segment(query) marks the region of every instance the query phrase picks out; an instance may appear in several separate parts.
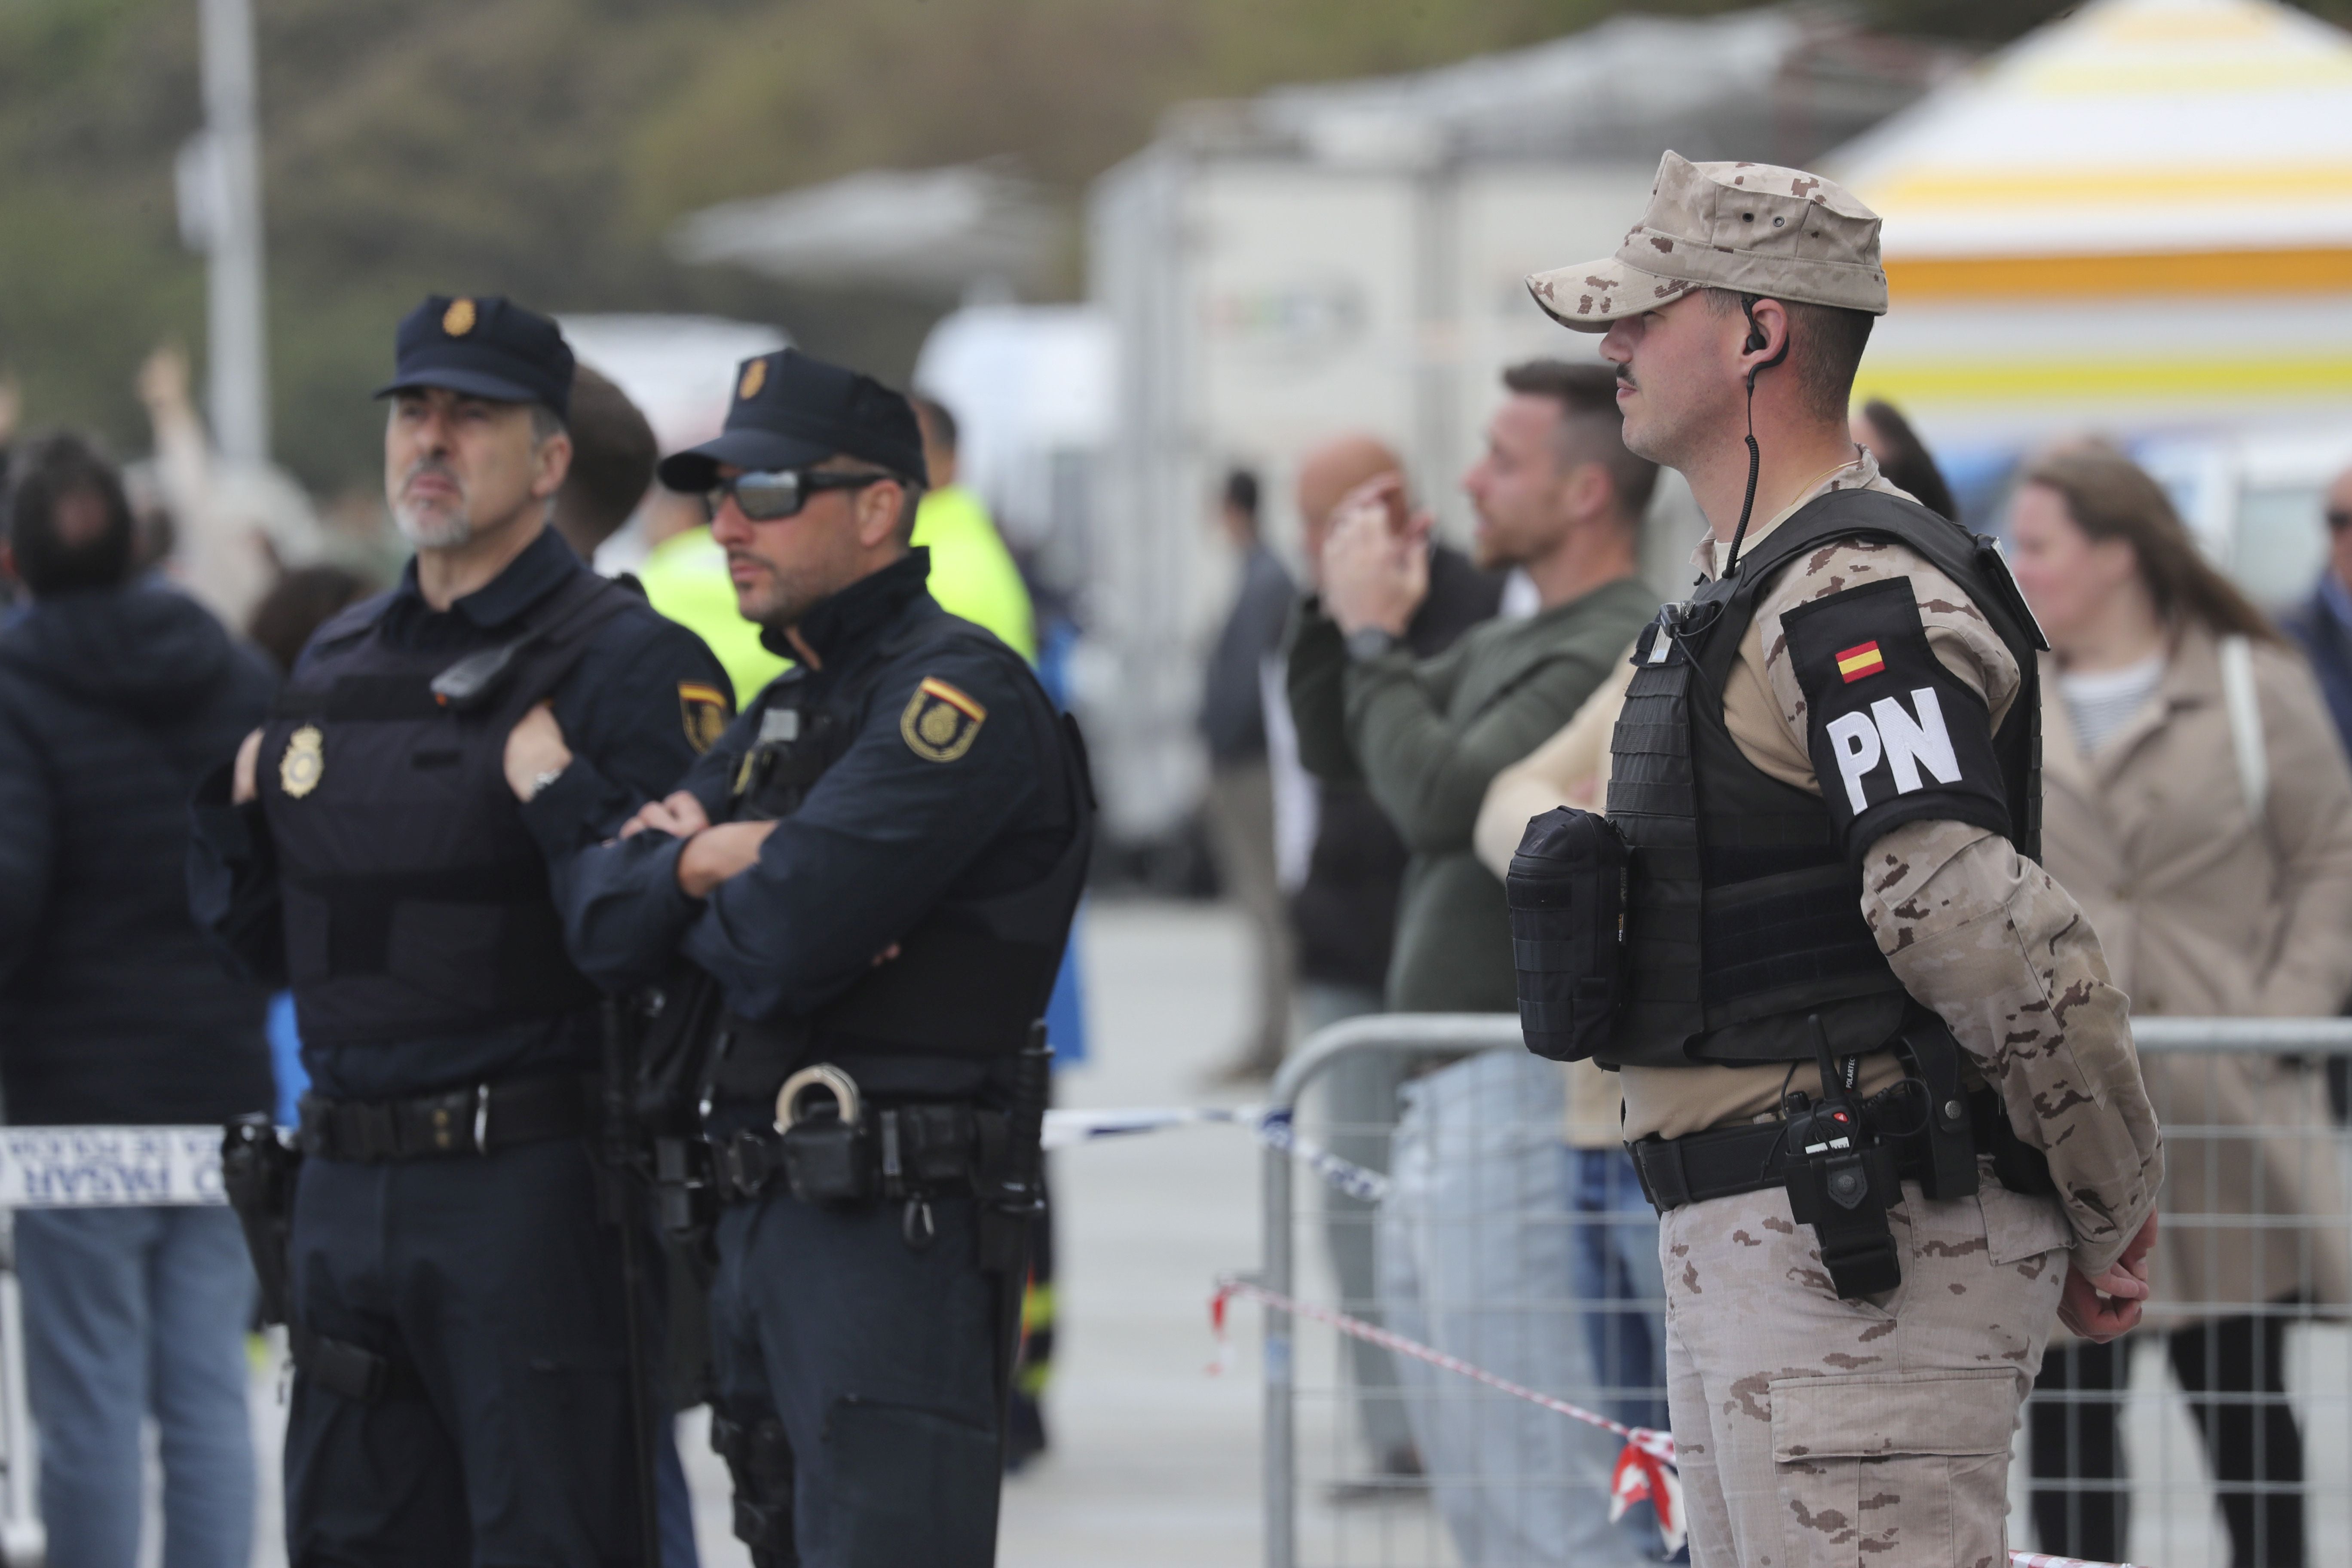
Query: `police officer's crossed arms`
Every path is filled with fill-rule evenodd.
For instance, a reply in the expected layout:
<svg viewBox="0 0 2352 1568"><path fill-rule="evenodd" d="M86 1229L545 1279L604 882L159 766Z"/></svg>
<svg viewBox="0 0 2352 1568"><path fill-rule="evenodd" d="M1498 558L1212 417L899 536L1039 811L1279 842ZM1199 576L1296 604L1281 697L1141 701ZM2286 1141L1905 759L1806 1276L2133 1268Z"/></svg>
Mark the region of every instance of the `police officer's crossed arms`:
<svg viewBox="0 0 2352 1568"><path fill-rule="evenodd" d="M1021 658L987 632L942 612L926 591L927 555L907 545L924 468L914 418L903 397L864 377L787 351L745 362L723 435L662 465L664 484L709 494L741 609L795 665L767 687L674 791L642 806L619 835L555 868L572 953L608 989L678 989L681 960L716 984L724 1003L692 1048L690 1178L719 1195L711 1303L719 1398L713 1435L736 1479L736 1528L760 1564L986 1563L993 1558L1003 1404L1015 1340L1026 1220L1016 1190L1034 1180L1045 1087L1041 1019L1084 873L1091 810L1077 745ZM507 765L517 781L562 763L561 728L541 713L515 728Z"/></svg>
<svg viewBox="0 0 2352 1568"><path fill-rule="evenodd" d="M624 1292L622 1210L592 1151L599 1044L596 990L565 957L546 859L614 833L637 803L684 770L727 720L724 674L699 640L587 570L546 522L572 453L563 424L573 363L556 324L500 299L434 297L402 322L385 436L385 499L417 554L397 587L328 621L302 653L268 724L197 795L190 887L198 920L247 972L292 987L312 1089L302 1102L299 1181L270 1174L292 1158L265 1128L239 1128L247 1181L232 1186L275 1307L288 1312L297 1370L286 1446L288 1555L292 1562L635 1563L647 1557L642 1472L656 1436L633 1415L629 1369L657 1332L652 1302ZM517 717L544 703L580 752L543 766L513 792L501 768Z"/></svg>
<svg viewBox="0 0 2352 1568"><path fill-rule="evenodd" d="M1627 679L1594 699L1616 708L1604 822L1563 807L1531 821L1510 878L1531 1046L1619 1070L1630 1150L1660 1214L1668 1297L1670 1400L1697 1563L2000 1563L2010 1436L2054 1318L2104 1340L2138 1321L2163 1160L2132 1049L2125 1005L2074 901L2039 868L2037 631L1993 549L1894 491L1846 436L1845 405L1871 318L1886 308L1875 217L1838 187L1800 172L1747 163L1691 164L1668 153L1648 210L1614 257L1529 279L1540 305L1566 326L1606 334L1630 448L1682 470L1712 526L1693 600L1665 608L1635 646ZM1600 715L1581 713L1560 739L1594 732Z"/></svg>

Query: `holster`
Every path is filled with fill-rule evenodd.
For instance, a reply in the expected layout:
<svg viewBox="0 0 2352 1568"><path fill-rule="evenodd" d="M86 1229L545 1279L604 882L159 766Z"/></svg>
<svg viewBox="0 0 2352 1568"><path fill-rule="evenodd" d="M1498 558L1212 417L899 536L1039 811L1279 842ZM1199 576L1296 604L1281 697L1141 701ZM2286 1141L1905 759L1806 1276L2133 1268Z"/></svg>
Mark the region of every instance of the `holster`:
<svg viewBox="0 0 2352 1568"><path fill-rule="evenodd" d="M226 1125L222 1153L224 1189L245 1237L259 1285L258 1304L260 1321L265 1324L290 1323L289 1247L294 1191L303 1155L282 1139L268 1113L255 1112L238 1117Z"/></svg>

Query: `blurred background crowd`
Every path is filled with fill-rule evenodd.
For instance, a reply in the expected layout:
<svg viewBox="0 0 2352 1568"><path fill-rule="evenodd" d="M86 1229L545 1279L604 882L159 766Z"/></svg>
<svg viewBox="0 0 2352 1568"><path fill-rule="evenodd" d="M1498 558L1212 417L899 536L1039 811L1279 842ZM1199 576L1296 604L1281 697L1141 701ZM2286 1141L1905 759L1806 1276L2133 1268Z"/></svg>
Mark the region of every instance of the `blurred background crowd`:
<svg viewBox="0 0 2352 1568"><path fill-rule="evenodd" d="M72 428L121 459L136 575L180 589L282 670L324 616L393 581L404 555L382 503L378 383L396 316L426 291L501 292L559 315L583 366L572 414L583 455L557 520L573 548L706 637L745 699L780 667L740 620L700 501L650 485L654 459L716 432L737 361L790 342L920 394L935 489L921 513L947 602L1020 647L1086 723L1106 814L1098 892L1232 900L1252 931L1248 1016L1217 1076L1254 1084L1321 1025L1378 1009L1509 1008L1399 979L1432 878L1501 906L1490 829L1472 825L1502 758L1454 816L1400 819L1393 793L1318 768L1291 706L1285 639L1349 490L1395 473L1433 526L1428 594L1403 640L1433 658L1478 625L1549 610L1538 548L1478 548L1514 503L1484 472L1515 399L1577 413L1596 342L1552 328L1525 298L1526 273L1614 248L1664 150L1819 169L1881 213L1893 305L1861 366L1853 427L1889 480L1954 521L2002 537L2049 637L2050 863L2094 913L2141 1013L2336 1014L2352 984L2352 7L2343 0L1884 0L1743 8L1708 4L937 0L821 8L803 0L437 0L389 9L282 0L0 0L0 465ZM2280 1301L2345 1301L2342 1237L2274 1278L2242 1261L2179 1287L2215 1310L2169 1335L2172 1369L2203 1405L2239 1563L2301 1562L2300 1440L2284 1407L2231 1396L2283 1388ZM1656 1297L1605 1119L1570 1080L1563 1208L1601 1216L1574 1295L1628 1304ZM2121 1349L2055 1352L2048 1379L2078 1395L2032 1427L2039 1475L2114 1478ZM1676 475L1626 468L1615 453L1605 506L1654 598L1680 597L1702 521ZM1370 1472L1409 1479L1424 1459L1383 1357L1355 1358ZM1331 1086L1339 1152L1383 1167L1401 1085L1369 1068ZM2051 1492L2045 1546L2120 1556L2124 1502ZM1653 1383L1640 1312L1596 1314L1592 1353L1627 1390ZM1330 1254L1349 1300L1375 1300L1372 1228L1335 1198ZM2308 1117L2251 1079L2231 1089L2241 1125ZM1066 1061L1087 1049L1075 984L1055 1034ZM2248 1178L2289 1214L2338 1201ZM0 578L0 625L26 602L23 573Z"/></svg>

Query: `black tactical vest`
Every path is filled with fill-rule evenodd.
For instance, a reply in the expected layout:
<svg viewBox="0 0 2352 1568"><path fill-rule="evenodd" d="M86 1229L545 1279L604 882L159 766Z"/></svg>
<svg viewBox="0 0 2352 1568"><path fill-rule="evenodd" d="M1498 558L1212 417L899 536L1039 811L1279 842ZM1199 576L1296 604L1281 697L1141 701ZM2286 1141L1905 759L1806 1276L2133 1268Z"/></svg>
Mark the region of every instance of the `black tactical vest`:
<svg viewBox="0 0 2352 1568"><path fill-rule="evenodd" d="M301 1036L311 1045L383 1043L492 1029L588 1006L598 994L569 962L542 857L503 774L504 746L514 723L572 670L595 631L633 602L627 589L579 571L519 618L508 641L454 660L446 648L421 652L392 646L379 631L391 595L359 605L322 626L299 680L280 691L258 755L257 783L279 865L289 969Z"/></svg>
<svg viewBox="0 0 2352 1568"><path fill-rule="evenodd" d="M943 902L898 942L899 952L809 1017L761 1021L727 1016L713 1082L720 1097L765 1099L794 1068L817 1058L836 1062L867 1082L857 1064L878 1057L940 1058L979 1063L1010 1058L1023 1048L1049 1001L1087 874L1093 837L1094 806L1081 736L1073 720L1061 716L1057 762L1074 820L1072 837L1046 875L1026 887L983 899ZM953 616L935 615L890 637L861 670L820 700L810 700L803 671L789 669L754 700L755 742L740 764L726 816L732 820L772 821L792 815L855 740L873 689L891 670L959 637L996 643L985 631Z"/></svg>
<svg viewBox="0 0 2352 1568"><path fill-rule="evenodd" d="M1818 1014L1839 1057L1885 1047L1901 1025L1906 995L1860 912L1861 869L1840 841L1822 797L1774 779L1748 760L1725 726L1721 695L1764 587L1801 554L1832 542L1887 541L1922 555L1965 590L2018 662L2022 685L1994 740L2012 842L2024 856L2038 858L2041 799L2037 629L1994 545L1910 501L1877 491L1835 490L1809 504L1740 558L1735 574L1707 584L1686 605L1667 606L1637 643L1634 673L1612 741L1607 817L1631 847L1626 917L1626 995L1596 1060L1610 1066L1676 1067L1814 1059L1807 1016Z"/></svg>

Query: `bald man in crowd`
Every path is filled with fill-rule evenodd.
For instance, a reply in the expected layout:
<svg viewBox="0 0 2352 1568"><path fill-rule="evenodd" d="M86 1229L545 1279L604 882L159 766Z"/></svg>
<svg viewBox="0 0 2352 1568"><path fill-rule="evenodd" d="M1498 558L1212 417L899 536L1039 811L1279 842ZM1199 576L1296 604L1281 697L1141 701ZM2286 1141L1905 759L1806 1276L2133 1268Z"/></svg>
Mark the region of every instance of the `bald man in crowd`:
<svg viewBox="0 0 2352 1568"><path fill-rule="evenodd" d="M1297 942L1301 1025L1307 1034L1350 1016L1381 1011L1408 850L1362 782L1318 781L1318 821L1307 877L1290 904ZM1329 439L1305 454L1295 488L1310 584L1319 591L1319 563L1341 500L1370 480L1404 471L1394 449L1370 434L1352 433ZM1385 1173L1402 1072L1398 1058L1367 1053L1349 1058L1326 1077L1331 1148L1344 1158ZM1463 552L1434 542L1429 550L1429 592L1406 626L1402 640L1418 658L1433 657L1498 610L1504 578L1475 567ZM1420 1466L1387 1350L1352 1339L1348 1343L1362 1435L1370 1456L1374 1480L1343 1489L1345 1499L1381 1495L1381 1483L1418 1474ZM1377 1321L1371 1205L1335 1191L1327 1194L1326 1233L1347 1310Z"/></svg>

